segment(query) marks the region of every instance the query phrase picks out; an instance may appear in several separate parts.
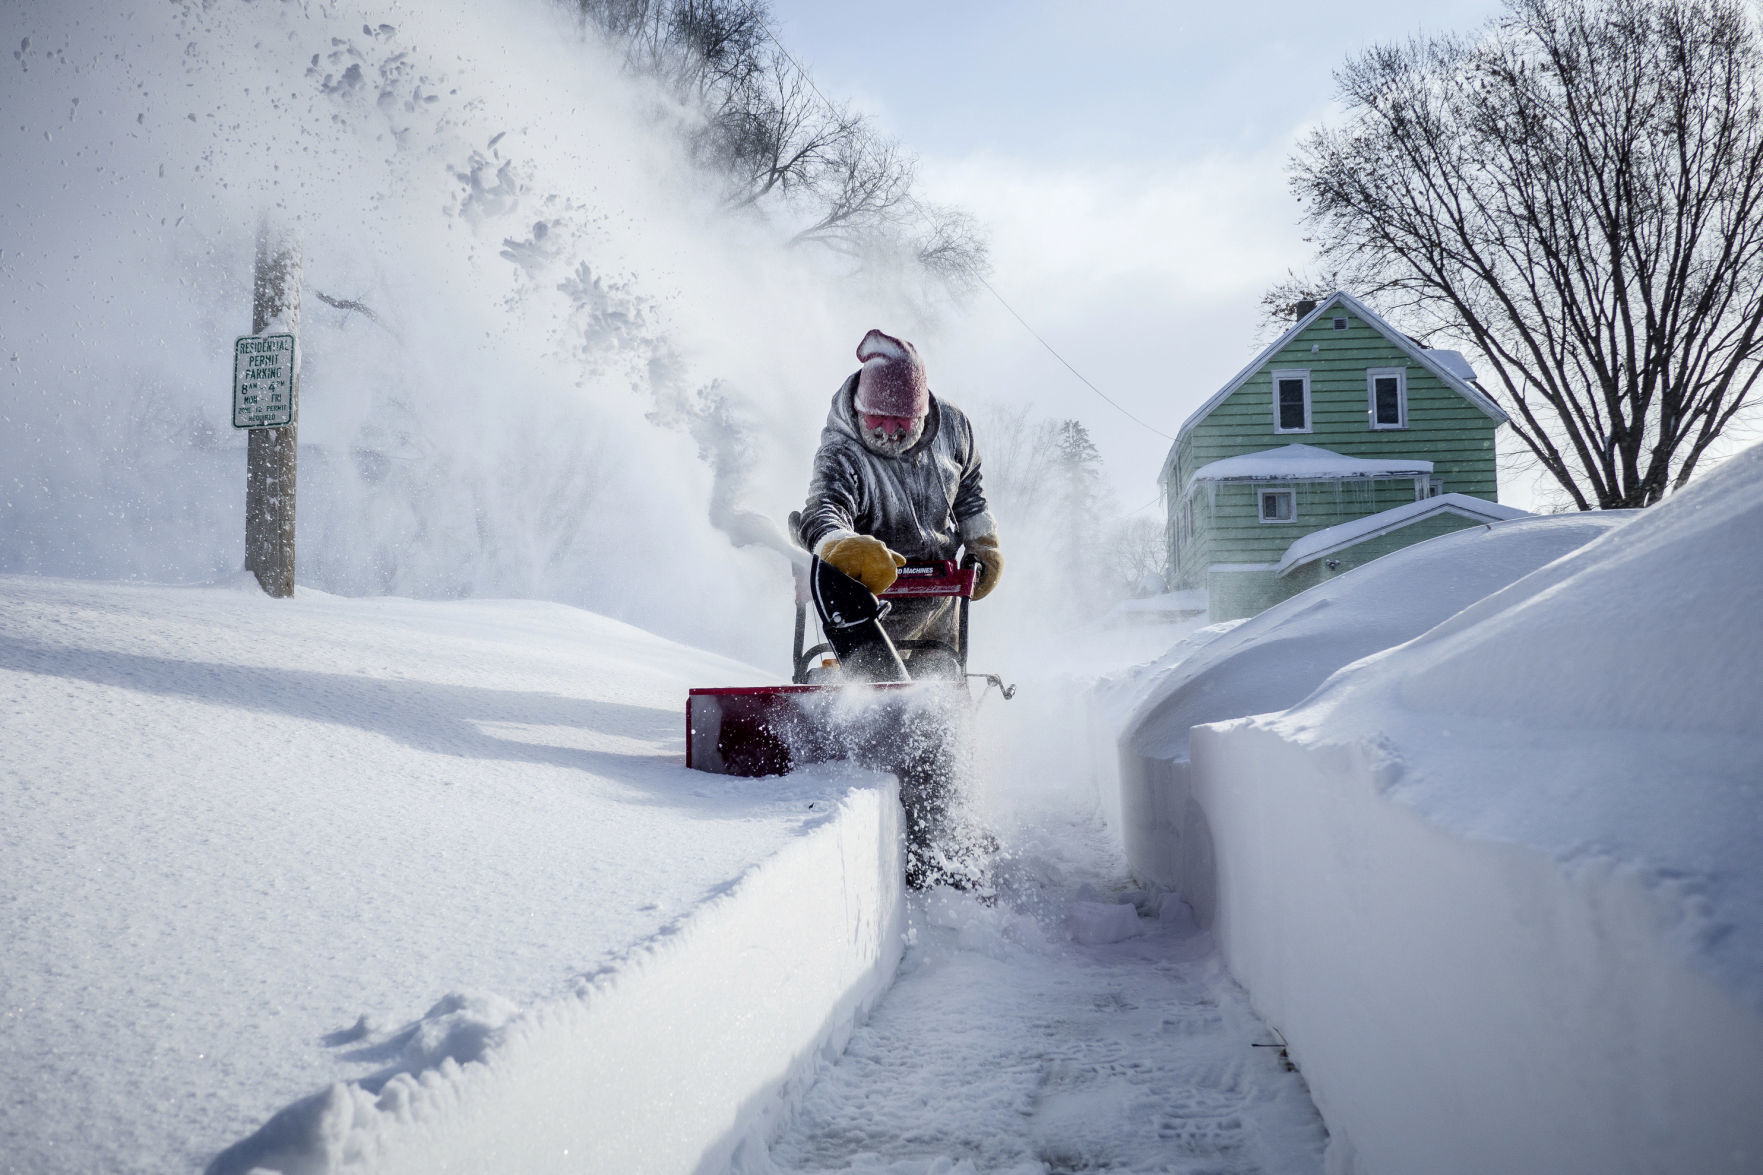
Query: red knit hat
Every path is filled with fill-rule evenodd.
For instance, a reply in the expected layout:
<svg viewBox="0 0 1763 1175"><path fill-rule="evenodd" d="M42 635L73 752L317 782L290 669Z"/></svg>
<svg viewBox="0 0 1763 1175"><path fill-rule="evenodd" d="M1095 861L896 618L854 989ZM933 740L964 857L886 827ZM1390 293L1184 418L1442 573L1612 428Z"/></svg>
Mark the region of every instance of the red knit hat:
<svg viewBox="0 0 1763 1175"><path fill-rule="evenodd" d="M912 343L889 336L878 329L871 329L860 343L856 353L862 365L854 401L857 412L870 415L916 418L927 416L929 407L929 390L924 366Z"/></svg>

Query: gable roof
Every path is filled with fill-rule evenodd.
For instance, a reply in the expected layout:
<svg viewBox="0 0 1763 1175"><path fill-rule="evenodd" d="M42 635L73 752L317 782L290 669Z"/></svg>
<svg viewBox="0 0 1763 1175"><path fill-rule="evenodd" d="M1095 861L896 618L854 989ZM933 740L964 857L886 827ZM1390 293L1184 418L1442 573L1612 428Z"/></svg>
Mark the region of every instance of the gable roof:
<svg viewBox="0 0 1763 1175"><path fill-rule="evenodd" d="M1434 467L1430 460L1406 458L1367 459L1349 456L1318 446L1294 443L1210 462L1200 467L1189 480L1202 481L1288 479L1328 479L1358 477L1385 477L1430 474Z"/></svg>
<svg viewBox="0 0 1763 1175"><path fill-rule="evenodd" d="M1276 575L1283 576L1297 567L1437 514L1452 513L1482 524L1530 516L1527 511L1459 493L1447 493L1405 504L1302 536L1291 544L1276 567Z"/></svg>
<svg viewBox="0 0 1763 1175"><path fill-rule="evenodd" d="M1336 306L1343 306L1362 319L1399 350L1467 400L1497 424L1506 423L1509 417L1473 382L1473 370L1458 352L1428 350L1392 326L1358 299L1344 291L1336 291L1255 357L1251 362L1184 421L1160 471L1159 484L1166 484L1173 466L1180 438L1250 380L1261 368L1298 335Z"/></svg>

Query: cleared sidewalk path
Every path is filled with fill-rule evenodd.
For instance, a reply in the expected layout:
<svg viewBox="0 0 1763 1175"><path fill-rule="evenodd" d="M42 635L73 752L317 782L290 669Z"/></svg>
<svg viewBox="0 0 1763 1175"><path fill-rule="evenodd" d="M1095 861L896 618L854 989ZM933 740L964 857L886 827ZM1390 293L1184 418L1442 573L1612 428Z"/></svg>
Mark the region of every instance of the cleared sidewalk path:
<svg viewBox="0 0 1763 1175"><path fill-rule="evenodd" d="M909 902L910 942L898 979L843 1055L805 1096L788 1128L763 1155L737 1160L737 1172L887 1172L891 1175L1058 1172L1321 1172L1326 1134L1300 1075L1288 1069L1278 1047L1253 1047L1276 1039L1252 1012L1211 945L1186 919L1142 919L1143 935L1105 945L1079 945L1067 933L1073 899L1114 899L1034 874L1031 866L1007 870L1001 900L995 910L947 892Z"/></svg>

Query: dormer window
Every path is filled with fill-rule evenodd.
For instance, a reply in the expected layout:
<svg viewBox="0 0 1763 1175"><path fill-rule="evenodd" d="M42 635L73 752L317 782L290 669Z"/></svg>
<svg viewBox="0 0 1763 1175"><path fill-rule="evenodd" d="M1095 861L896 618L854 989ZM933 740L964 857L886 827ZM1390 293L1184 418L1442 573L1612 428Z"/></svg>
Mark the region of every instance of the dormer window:
<svg viewBox="0 0 1763 1175"><path fill-rule="evenodd" d="M1368 408L1371 428L1375 430L1402 429L1407 428L1406 409L1406 368L1381 368L1367 370Z"/></svg>
<svg viewBox="0 0 1763 1175"><path fill-rule="evenodd" d="M1272 371L1274 426L1275 433L1307 433L1311 431L1310 374L1307 370Z"/></svg>

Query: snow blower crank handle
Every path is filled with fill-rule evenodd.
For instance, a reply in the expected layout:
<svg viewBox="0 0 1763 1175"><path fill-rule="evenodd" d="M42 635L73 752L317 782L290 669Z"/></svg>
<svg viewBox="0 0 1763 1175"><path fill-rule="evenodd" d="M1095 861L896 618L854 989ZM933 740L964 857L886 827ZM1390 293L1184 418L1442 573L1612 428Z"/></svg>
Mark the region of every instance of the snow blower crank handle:
<svg viewBox="0 0 1763 1175"><path fill-rule="evenodd" d="M968 673L966 677L983 679L987 684L988 689L993 686L998 688L1004 700L1011 700L1016 692L1016 685L1006 685L999 674L983 673Z"/></svg>

